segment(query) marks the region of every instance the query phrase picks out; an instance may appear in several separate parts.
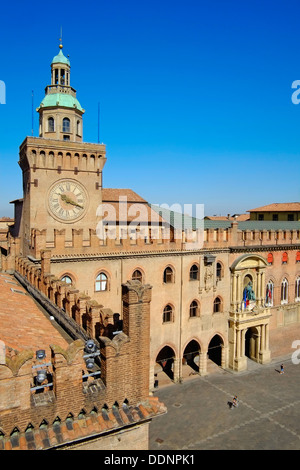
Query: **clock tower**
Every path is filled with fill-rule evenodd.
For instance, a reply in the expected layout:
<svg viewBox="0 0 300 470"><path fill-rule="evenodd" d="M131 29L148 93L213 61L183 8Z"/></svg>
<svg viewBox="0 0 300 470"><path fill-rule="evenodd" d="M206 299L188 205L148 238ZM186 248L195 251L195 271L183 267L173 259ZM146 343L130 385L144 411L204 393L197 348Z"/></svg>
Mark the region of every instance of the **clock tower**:
<svg viewBox="0 0 300 470"><path fill-rule="evenodd" d="M62 43L59 52L53 59L51 65L51 84L46 87L45 96L37 110L39 114L39 137L27 137L21 145L19 164L23 173L23 189L22 216L20 222L20 251L23 256L30 256L39 259L41 249L50 248L53 255L76 254L87 254L94 251L99 241L95 234L98 221L96 214L97 209L102 200L102 172L106 159L105 144L84 143L82 138L83 134L82 116L84 112L76 96L76 90L70 86L70 61L62 52Z"/></svg>

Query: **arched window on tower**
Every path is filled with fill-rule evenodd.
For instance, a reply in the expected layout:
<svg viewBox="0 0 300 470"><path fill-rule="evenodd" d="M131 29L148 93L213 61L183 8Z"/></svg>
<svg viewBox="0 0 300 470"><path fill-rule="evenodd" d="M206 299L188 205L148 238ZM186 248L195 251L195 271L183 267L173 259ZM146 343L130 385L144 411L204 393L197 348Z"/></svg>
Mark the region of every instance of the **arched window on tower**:
<svg viewBox="0 0 300 470"><path fill-rule="evenodd" d="M281 304L284 304L288 303L288 282L286 278L284 278L281 284Z"/></svg>
<svg viewBox="0 0 300 470"><path fill-rule="evenodd" d="M54 132L54 119L53 117L49 117L48 120L48 132Z"/></svg>
<svg viewBox="0 0 300 470"><path fill-rule="evenodd" d="M68 118L64 118L63 121L63 132L70 132L70 120Z"/></svg>
<svg viewBox="0 0 300 470"><path fill-rule="evenodd" d="M81 136L81 129L80 120L77 120L76 127L76 134L79 136Z"/></svg>
<svg viewBox="0 0 300 470"><path fill-rule="evenodd" d="M65 85L65 70L63 69L61 69L60 83L61 85Z"/></svg>

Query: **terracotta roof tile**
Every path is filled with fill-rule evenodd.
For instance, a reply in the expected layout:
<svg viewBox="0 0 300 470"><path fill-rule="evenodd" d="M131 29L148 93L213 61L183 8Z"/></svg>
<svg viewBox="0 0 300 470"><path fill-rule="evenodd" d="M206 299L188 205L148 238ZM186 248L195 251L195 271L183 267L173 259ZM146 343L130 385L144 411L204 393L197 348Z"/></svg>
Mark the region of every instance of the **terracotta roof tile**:
<svg viewBox="0 0 300 470"><path fill-rule="evenodd" d="M300 211L300 202L293 202L291 203L275 203L259 207L259 208L252 209L247 211L248 212L253 212L274 211L278 212L283 211Z"/></svg>
<svg viewBox="0 0 300 470"><path fill-rule="evenodd" d="M53 324L38 307L32 298L13 276L6 274L0 274L0 311L1 339L7 347L17 350L29 349L33 351L41 349L45 349L48 357L51 356L50 344L54 343L66 349L68 344ZM18 327L22 323L22 330Z"/></svg>
<svg viewBox="0 0 300 470"><path fill-rule="evenodd" d="M141 422L167 412L164 404L160 402L157 397L150 397L135 407L124 405L119 409L116 407L108 411L104 410L100 411L97 415L87 416L83 418L71 420L61 423L57 423L32 431L28 431L24 434L22 433L11 436L5 436L0 439L0 449L10 450L25 449L47 449L71 443L88 436L90 437L97 436L101 437L101 433L106 433L108 429L118 431L130 423Z"/></svg>

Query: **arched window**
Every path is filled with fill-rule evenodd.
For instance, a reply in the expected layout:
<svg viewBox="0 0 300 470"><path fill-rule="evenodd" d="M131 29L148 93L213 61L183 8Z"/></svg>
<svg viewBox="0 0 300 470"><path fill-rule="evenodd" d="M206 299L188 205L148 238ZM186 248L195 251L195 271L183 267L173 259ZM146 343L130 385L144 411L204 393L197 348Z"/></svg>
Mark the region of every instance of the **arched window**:
<svg viewBox="0 0 300 470"><path fill-rule="evenodd" d="M198 280L199 278L199 267L195 264L194 263L190 269L190 280Z"/></svg>
<svg viewBox="0 0 300 470"><path fill-rule="evenodd" d="M72 282L73 282L71 277L69 275L65 275L61 277L61 281L64 282L68 284L72 284Z"/></svg>
<svg viewBox="0 0 300 470"><path fill-rule="evenodd" d="M213 313L218 313L222 311L222 303L220 297L216 297L214 301L213 308Z"/></svg>
<svg viewBox="0 0 300 470"><path fill-rule="evenodd" d="M267 259L268 264L271 265L273 264L273 254L271 253L269 253Z"/></svg>
<svg viewBox="0 0 300 470"><path fill-rule="evenodd" d="M137 280L141 282L142 284L143 282L143 276L141 271L137 269L137 270L134 271L132 275L132 280Z"/></svg>
<svg viewBox="0 0 300 470"><path fill-rule="evenodd" d="M296 279L295 284L295 301L298 302L300 301L300 276Z"/></svg>
<svg viewBox="0 0 300 470"><path fill-rule="evenodd" d="M282 256L282 264L287 264L288 260L288 256L287 252L284 252Z"/></svg>
<svg viewBox="0 0 300 470"><path fill-rule="evenodd" d="M300 263L300 252L299 250L296 254L296 263Z"/></svg>
<svg viewBox="0 0 300 470"><path fill-rule="evenodd" d="M169 304L164 308L163 313L163 323L173 322L174 320L173 313L173 309L171 305Z"/></svg>
<svg viewBox="0 0 300 470"><path fill-rule="evenodd" d="M65 132L69 133L70 131L70 120L68 118L64 118L63 121L63 132Z"/></svg>
<svg viewBox="0 0 300 470"><path fill-rule="evenodd" d="M104 291L108 290L108 279L107 275L103 272L102 272L96 277L95 286L95 291L97 292Z"/></svg>
<svg viewBox="0 0 300 470"><path fill-rule="evenodd" d="M199 303L195 300L191 302L189 310L189 314L190 318L194 317L198 317L200 314L200 312Z"/></svg>
<svg viewBox="0 0 300 470"><path fill-rule="evenodd" d="M288 303L288 282L286 278L284 278L281 284L281 304L284 304Z"/></svg>
<svg viewBox="0 0 300 470"><path fill-rule="evenodd" d="M164 271L163 280L164 283L174 283L174 272L172 268L171 267L167 267Z"/></svg>
<svg viewBox="0 0 300 470"><path fill-rule="evenodd" d="M48 120L48 132L54 132L54 119L53 117L49 117Z"/></svg>
<svg viewBox="0 0 300 470"><path fill-rule="evenodd" d="M216 276L217 280L221 280L223 276L223 267L221 263L219 262L217 262L216 265Z"/></svg>
<svg viewBox="0 0 300 470"><path fill-rule="evenodd" d="M273 282L271 280L267 283L266 290L266 306L273 306L274 286Z"/></svg>

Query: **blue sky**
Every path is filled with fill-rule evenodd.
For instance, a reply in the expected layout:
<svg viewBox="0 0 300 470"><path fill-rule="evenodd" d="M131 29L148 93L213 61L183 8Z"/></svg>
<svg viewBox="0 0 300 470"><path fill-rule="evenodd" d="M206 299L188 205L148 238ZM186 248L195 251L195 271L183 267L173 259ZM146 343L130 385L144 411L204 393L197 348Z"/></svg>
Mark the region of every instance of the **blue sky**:
<svg viewBox="0 0 300 470"><path fill-rule="evenodd" d="M300 200L300 106L292 103L292 82L300 79L300 1L259 0L228 1L176 0L129 1L112 0L108 2L88 0L84 2L2 2L0 35L1 45L0 79L6 83L6 104L0 104L0 216L13 215L11 201L22 196L21 170L18 165L18 150L25 137L31 134L32 121L31 104L34 89L34 110L44 96L44 87L50 83L50 62L57 53L61 26L63 30L63 52L71 58L71 84L77 91L77 96L84 109L84 141L98 142L98 103L100 103L100 141L106 143L107 157L103 180L106 187L126 187L132 189L153 204L205 204L205 215L245 212L249 209L274 202L292 202ZM38 114L34 112L34 135L38 136Z"/></svg>

